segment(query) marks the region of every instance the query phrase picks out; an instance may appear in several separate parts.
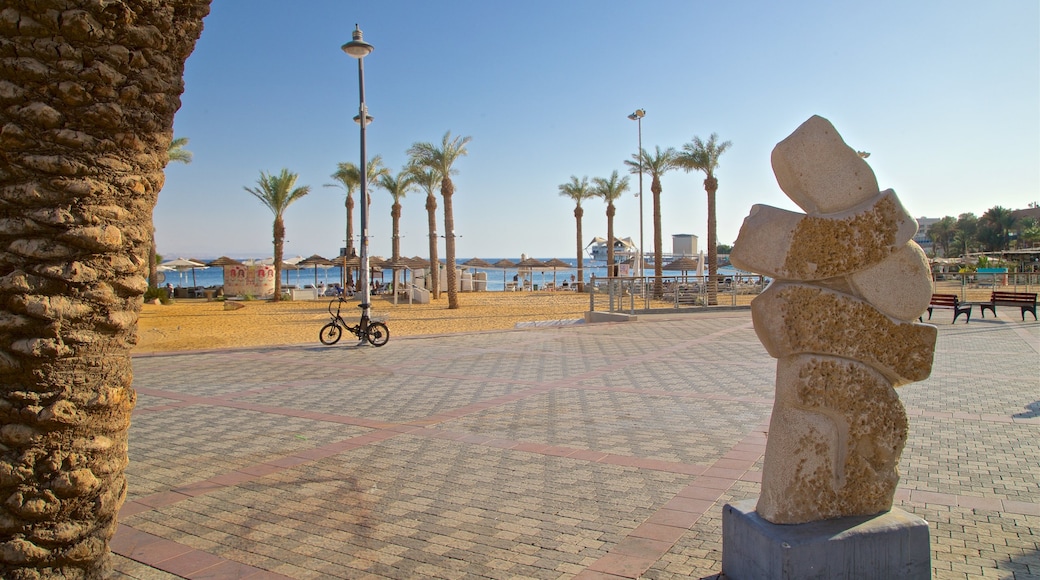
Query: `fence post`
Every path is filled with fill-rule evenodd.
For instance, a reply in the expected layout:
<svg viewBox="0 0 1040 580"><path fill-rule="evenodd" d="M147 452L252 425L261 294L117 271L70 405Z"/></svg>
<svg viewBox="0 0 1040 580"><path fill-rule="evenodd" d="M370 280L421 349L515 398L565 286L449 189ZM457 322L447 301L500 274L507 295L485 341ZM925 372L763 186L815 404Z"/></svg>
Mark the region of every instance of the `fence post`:
<svg viewBox="0 0 1040 580"><path fill-rule="evenodd" d="M590 279L587 289L590 297L589 309L590 313L595 311L595 297L596 277L594 273Z"/></svg>

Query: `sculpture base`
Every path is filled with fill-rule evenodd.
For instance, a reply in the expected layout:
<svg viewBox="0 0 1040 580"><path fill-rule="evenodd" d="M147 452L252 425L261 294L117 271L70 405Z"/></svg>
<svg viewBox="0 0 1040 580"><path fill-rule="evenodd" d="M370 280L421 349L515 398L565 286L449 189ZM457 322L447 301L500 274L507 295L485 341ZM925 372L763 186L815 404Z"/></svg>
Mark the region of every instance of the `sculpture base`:
<svg viewBox="0 0 1040 580"><path fill-rule="evenodd" d="M796 525L777 525L762 519L755 511L757 498L726 504L723 509L723 573L727 579L878 578L929 579L931 575L929 532L927 521L897 508L875 516L848 517Z"/></svg>

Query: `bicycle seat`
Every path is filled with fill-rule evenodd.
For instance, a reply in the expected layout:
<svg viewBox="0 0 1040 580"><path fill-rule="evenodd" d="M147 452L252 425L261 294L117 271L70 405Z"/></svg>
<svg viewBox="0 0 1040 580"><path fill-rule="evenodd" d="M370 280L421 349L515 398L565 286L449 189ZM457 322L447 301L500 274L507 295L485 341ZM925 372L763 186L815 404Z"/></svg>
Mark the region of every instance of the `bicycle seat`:
<svg viewBox="0 0 1040 580"><path fill-rule="evenodd" d="M365 309L370 307L371 305L372 304L365 303L361 303L356 306L359 308Z"/></svg>

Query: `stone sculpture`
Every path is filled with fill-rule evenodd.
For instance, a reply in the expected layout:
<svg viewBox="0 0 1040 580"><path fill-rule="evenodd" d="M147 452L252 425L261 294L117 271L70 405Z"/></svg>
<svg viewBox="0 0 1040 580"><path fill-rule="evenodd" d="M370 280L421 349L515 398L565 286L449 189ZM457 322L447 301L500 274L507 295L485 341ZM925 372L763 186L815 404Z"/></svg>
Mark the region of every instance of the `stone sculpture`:
<svg viewBox="0 0 1040 580"><path fill-rule="evenodd" d="M874 515L891 509L898 478L898 462L907 437L908 419L894 388L930 376L937 328L914 322L927 307L931 295L930 270L923 252L912 240L918 225L891 190L880 191L874 173L862 157L847 145L828 120L815 115L773 149L772 165L781 190L807 213L802 214L756 204L745 220L730 257L734 266L774 278L768 289L751 303L756 332L769 354L777 359L776 394L765 457L762 490L756 510L763 519L776 524L795 524L846 516Z"/></svg>

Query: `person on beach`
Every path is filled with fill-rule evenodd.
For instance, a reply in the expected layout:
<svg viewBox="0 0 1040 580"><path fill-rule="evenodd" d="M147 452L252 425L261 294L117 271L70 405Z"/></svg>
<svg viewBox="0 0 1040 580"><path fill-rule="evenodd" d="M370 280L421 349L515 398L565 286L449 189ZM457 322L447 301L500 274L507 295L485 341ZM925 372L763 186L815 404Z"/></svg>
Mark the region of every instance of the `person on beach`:
<svg viewBox="0 0 1040 580"><path fill-rule="evenodd" d="M167 297L171 299L173 298L174 292L174 287L171 283L167 283L166 287Z"/></svg>

